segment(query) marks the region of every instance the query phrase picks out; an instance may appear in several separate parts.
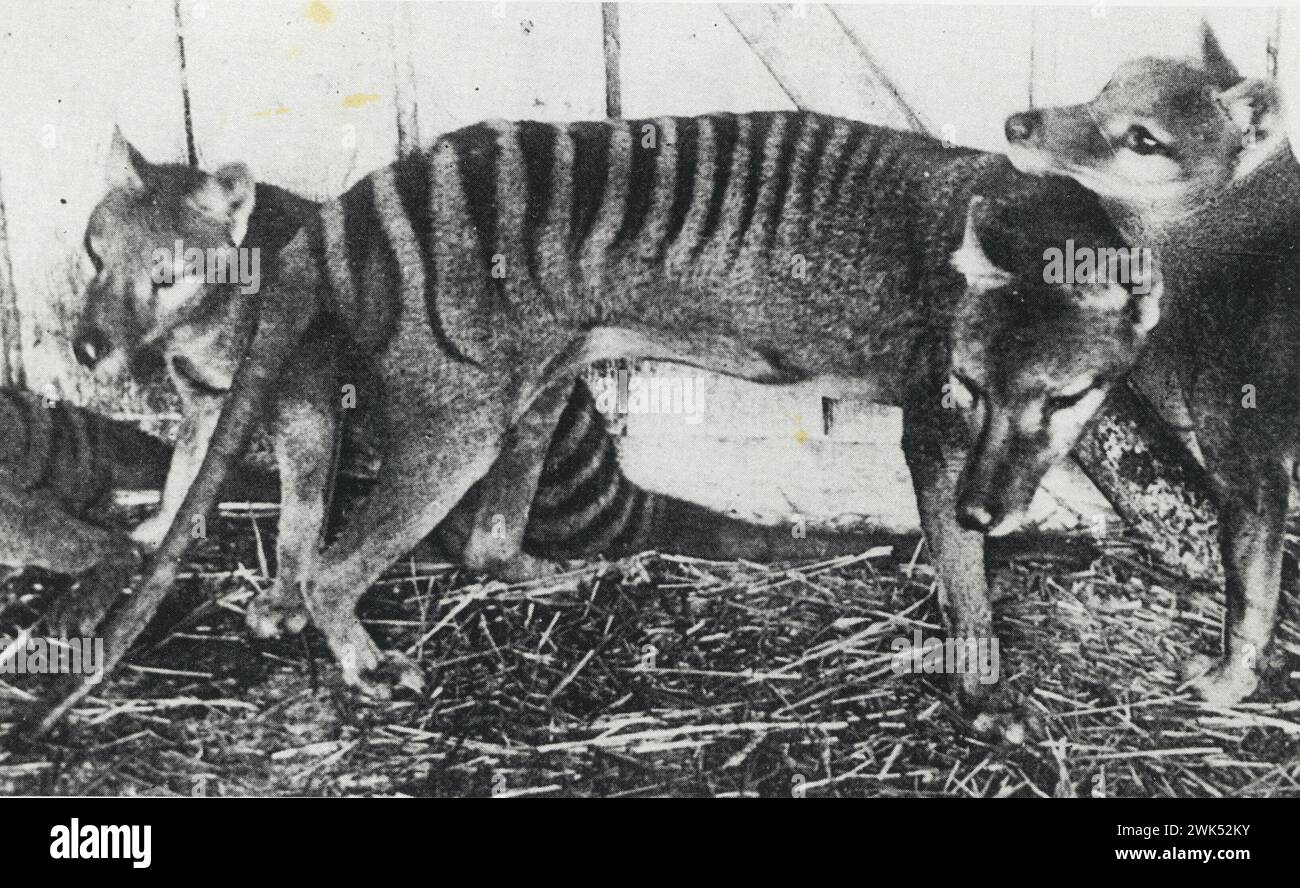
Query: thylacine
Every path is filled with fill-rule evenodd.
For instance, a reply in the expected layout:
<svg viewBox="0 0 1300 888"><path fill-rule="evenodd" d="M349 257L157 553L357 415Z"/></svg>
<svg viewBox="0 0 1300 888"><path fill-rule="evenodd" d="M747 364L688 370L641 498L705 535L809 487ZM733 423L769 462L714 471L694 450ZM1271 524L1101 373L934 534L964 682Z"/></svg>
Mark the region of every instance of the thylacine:
<svg viewBox="0 0 1300 888"><path fill-rule="evenodd" d="M1241 77L1205 27L1201 62L1143 57L1123 66L1095 100L1077 106L1038 109L1011 116L1006 125L1012 162L1027 172L1071 177L1100 196L1108 212L1134 243L1153 248L1165 275L1167 300L1148 358L1173 368L1186 398L1198 444L1215 483L1227 593L1222 659L1194 664L1192 687L1208 701L1228 706L1257 689L1257 668L1272 638L1280 587L1283 537L1290 477L1300 452L1300 299L1297 287L1297 251L1300 247L1300 171L1285 144L1274 83Z"/></svg>
<svg viewBox="0 0 1300 888"><path fill-rule="evenodd" d="M1001 157L945 148L934 140L813 114L763 113L624 122L480 124L446 135L427 151L375 172L321 210L280 255L276 275L256 301L240 300L239 309L261 316L199 475L161 550L171 556L183 546L183 524L210 507L216 486L272 389L278 413L306 412L302 391L282 382L284 361L302 363L303 347L335 355L346 347L381 380L387 436L378 485L340 536L321 556L304 597L350 683L364 687L386 661L355 616L356 601L383 569L437 523L506 447L511 428L547 437L581 365L604 356L659 357L762 381L819 373L858 378L905 411L905 446L928 542L936 556L952 635L986 640L992 633L981 533L1013 529L1049 464L1068 451L1113 382L1129 370L1159 313L1154 281L1045 283L1045 256L1072 241L1080 249L1115 249L1122 241L1093 199L1077 185L1017 175ZM979 704L987 691L979 674L967 673L959 679L965 701ZM324 447L302 455L308 472L330 456ZM396 656L387 658L405 681L420 678ZM518 483L513 494L526 505L532 487ZM131 345L109 329L105 344ZM177 305L177 313L203 311L201 305Z"/></svg>
<svg viewBox="0 0 1300 888"><path fill-rule="evenodd" d="M142 562L133 545L122 532L94 519L105 506L114 487L159 488L167 465L167 447L133 426L22 389L0 388L0 568L36 567L82 578L78 584L51 603L45 618L52 632L72 636L90 635L113 599L127 584Z"/></svg>
<svg viewBox="0 0 1300 888"><path fill-rule="evenodd" d="M214 283L180 274L156 283L154 250L175 251L174 244L203 251L239 240L245 250L258 250L258 269L270 275L289 236L318 210L318 205L275 186L254 182L238 163L212 174L177 164L151 164L116 131L109 155L110 191L89 222L84 244L97 270L74 343L78 359L93 368L115 342L136 361L160 356L182 400L185 418L159 512L136 528L132 537L148 547L156 544L169 525L198 466L202 433L215 419L236 363L232 355L247 317L234 310L242 296L239 282ZM708 557L762 560L805 558L861 550L869 541L860 534L792 533L790 527L760 528L717 514L689 502L648 492L629 482L620 469L615 445L585 384L576 384L554 439L540 442L536 458L545 460L537 499L526 516L523 550L534 557L550 559L604 554L614 556L650 549ZM480 484L435 532L440 549L459 558L469 545L482 494ZM277 585L249 614L254 630L277 625L282 604L292 610L299 596L280 597ZM290 527L277 574L287 580L300 570L306 534ZM279 461L288 478L296 478L295 436L287 436ZM360 409L347 414L366 413L371 401L363 390L355 400ZM301 416L300 435L325 434ZM323 499L302 491L303 500L323 509ZM355 424L362 441L370 430L364 421ZM489 503L483 511L494 518L499 512ZM198 313L176 309L201 304ZM479 563L475 567L499 568L504 565ZM300 484L319 484L319 475Z"/></svg>

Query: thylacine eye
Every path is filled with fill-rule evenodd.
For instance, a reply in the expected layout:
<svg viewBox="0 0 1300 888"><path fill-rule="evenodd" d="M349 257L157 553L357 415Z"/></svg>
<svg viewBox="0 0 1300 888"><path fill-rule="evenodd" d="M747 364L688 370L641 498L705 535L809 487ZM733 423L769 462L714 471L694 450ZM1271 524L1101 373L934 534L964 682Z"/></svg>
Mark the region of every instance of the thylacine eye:
<svg viewBox="0 0 1300 888"><path fill-rule="evenodd" d="M1137 154L1145 156L1160 153L1167 153L1166 147L1157 139L1151 133L1146 127L1136 124L1129 127L1122 139L1122 146Z"/></svg>
<svg viewBox="0 0 1300 888"><path fill-rule="evenodd" d="M1096 388L1096 382L1085 385L1076 391L1047 398L1047 408L1053 412L1070 408L1078 404Z"/></svg>

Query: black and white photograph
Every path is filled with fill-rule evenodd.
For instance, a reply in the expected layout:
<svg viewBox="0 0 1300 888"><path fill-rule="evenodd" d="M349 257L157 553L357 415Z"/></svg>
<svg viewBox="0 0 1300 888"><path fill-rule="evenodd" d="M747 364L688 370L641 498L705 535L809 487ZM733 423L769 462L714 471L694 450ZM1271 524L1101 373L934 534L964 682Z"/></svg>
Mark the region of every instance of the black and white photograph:
<svg viewBox="0 0 1300 888"><path fill-rule="evenodd" d="M1300 137L1300 11L1270 6L547 2L353 2L349 0L0 0L0 795L32 797L843 798L1271 798L1300 796L1300 345L1300 165L1287 133ZM1198 809L1159 828L1196 861L1250 859L1249 821ZM54 828L34 856L148 860L141 836L112 842L85 818ZM1145 820L1112 818L1095 843L1105 856L1154 846Z"/></svg>

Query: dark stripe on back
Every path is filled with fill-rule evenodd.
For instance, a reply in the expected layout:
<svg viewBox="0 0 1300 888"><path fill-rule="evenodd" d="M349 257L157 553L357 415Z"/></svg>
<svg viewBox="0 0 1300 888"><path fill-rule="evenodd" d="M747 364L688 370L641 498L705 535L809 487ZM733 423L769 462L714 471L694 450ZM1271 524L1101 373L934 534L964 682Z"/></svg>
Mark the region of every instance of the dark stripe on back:
<svg viewBox="0 0 1300 888"><path fill-rule="evenodd" d="M578 380L574 385L569 399L556 424L545 459L545 471L549 472L563 460L571 456L576 449L592 450L598 443L600 436L607 434L607 428L597 409L594 397L586 384Z"/></svg>
<svg viewBox="0 0 1300 888"><path fill-rule="evenodd" d="M691 205L698 162L699 125L695 118L677 120L676 135L677 166L673 202L670 208L668 225L660 254L661 259L678 237L684 225Z"/></svg>
<svg viewBox="0 0 1300 888"><path fill-rule="evenodd" d="M763 181L764 164L766 143L775 118L773 113L750 114L748 165L745 172L746 181L736 235L737 246L741 242L751 223Z"/></svg>
<svg viewBox="0 0 1300 888"><path fill-rule="evenodd" d="M836 166L829 176L828 189L831 201L835 199L849 172L851 161L866 134L865 128L850 125L850 130L841 150L840 157L836 159Z"/></svg>
<svg viewBox="0 0 1300 888"><path fill-rule="evenodd" d="M791 174L797 148L804 126L810 121L806 115L787 115L786 124L775 160L775 196L771 206L770 217L766 222L768 228L765 234L765 241L774 240L784 209L790 187Z"/></svg>
<svg viewBox="0 0 1300 888"><path fill-rule="evenodd" d="M403 156L395 163L393 169L395 186L404 212L409 220L425 263L426 271L426 287L433 288L431 240L433 226L431 202L432 194L429 156L424 153L414 153Z"/></svg>
<svg viewBox="0 0 1300 888"><path fill-rule="evenodd" d="M424 275L424 297L427 316L436 339L452 356L464 360L464 356L446 339L436 307L437 279L436 262L432 243L433 233L431 163L429 155L421 151L401 157L393 167L393 182L403 211L410 223L415 241L419 249Z"/></svg>
<svg viewBox="0 0 1300 888"><path fill-rule="evenodd" d="M650 206L658 155L663 148L662 143L664 135L657 122L648 119L628 122L631 139L627 192L623 221L610 247L617 246L636 235L644 222ZM651 126L653 133L654 147L645 147L645 126Z"/></svg>
<svg viewBox="0 0 1300 888"><path fill-rule="evenodd" d="M485 274L492 280L499 297L504 298L504 279L490 276L494 255L497 251L497 199L496 192L498 173L499 149L497 132L486 124L480 123L451 133L446 137L456 152L465 204L472 223L476 230Z"/></svg>
<svg viewBox="0 0 1300 888"><path fill-rule="evenodd" d="M523 159L526 184L526 201L523 225L525 242L524 247L530 277L536 282L538 277L537 258L539 231L545 226L551 198L552 175L554 166L554 148L557 134L555 125L531 121L518 123L517 130L519 146Z"/></svg>
<svg viewBox="0 0 1300 888"><path fill-rule="evenodd" d="M573 197L571 215L572 251L577 252L590 234L602 203L607 182L611 133L610 125L598 122L579 122L570 125L568 131L573 143Z"/></svg>
<svg viewBox="0 0 1300 888"><path fill-rule="evenodd" d="M313 205L304 199L271 185L256 183L254 207L250 215L243 246L256 247L273 256L279 253L289 242L310 216Z"/></svg>
<svg viewBox="0 0 1300 888"><path fill-rule="evenodd" d="M554 461L548 460L547 473L554 478L546 487L546 499L558 508L573 497L576 492L591 481L592 477L603 473L609 463L617 466L617 456L607 431L595 423L591 423L581 441L573 439L562 439L570 448L563 454L556 452ZM579 482L561 500L555 497L575 481ZM539 499L543 493L539 491Z"/></svg>
<svg viewBox="0 0 1300 888"><path fill-rule="evenodd" d="M655 509L647 509L648 504L653 505L651 498L657 496L631 484L625 476L620 478L620 490L607 512L613 512L611 518L619 516L613 509L620 501L630 501L629 505L622 515L620 527L615 535L604 548L613 558L634 554L642 548L642 542L646 535L645 518L648 511L653 516Z"/></svg>
<svg viewBox="0 0 1300 888"><path fill-rule="evenodd" d="M805 215L810 212L813 205L815 182L820 170L820 166L834 127L825 120L817 119L813 132L812 142L799 185L803 196L803 204L799 209Z"/></svg>
<svg viewBox="0 0 1300 888"><path fill-rule="evenodd" d="M550 506L550 511L565 520L574 515L579 515L593 503L597 502L612 488L616 489L623 479L621 467L612 449L601 449L599 465L596 470L589 473L566 497ZM587 521L585 526L590 526L595 523L597 518L602 516L620 499L615 495L607 507Z"/></svg>
<svg viewBox="0 0 1300 888"><path fill-rule="evenodd" d="M708 208L701 230L697 250L702 248L716 231L720 220L738 136L738 125L736 116L731 114L722 114L710 118L714 137L714 164L713 179Z"/></svg>
<svg viewBox="0 0 1300 888"><path fill-rule="evenodd" d="M349 268L354 293L359 300L364 292L363 284L369 249L374 245L388 243L375 205L372 178L368 176L358 182L344 194L340 200L344 223L344 236Z"/></svg>

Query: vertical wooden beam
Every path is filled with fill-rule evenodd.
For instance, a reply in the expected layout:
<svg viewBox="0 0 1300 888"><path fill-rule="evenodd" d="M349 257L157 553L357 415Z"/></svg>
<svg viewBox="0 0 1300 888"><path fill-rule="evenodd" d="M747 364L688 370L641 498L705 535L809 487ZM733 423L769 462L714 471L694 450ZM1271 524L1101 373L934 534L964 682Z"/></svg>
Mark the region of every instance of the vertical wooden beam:
<svg viewBox="0 0 1300 888"><path fill-rule="evenodd" d="M173 0L173 13L177 46L178 64L187 155L189 166L198 167L199 163L193 129L189 87L188 88L184 27L181 10L181 0Z"/></svg>
<svg viewBox="0 0 1300 888"><path fill-rule="evenodd" d="M617 3L606 2L601 4L605 78L606 116L610 118L622 118L619 16Z"/></svg>
<svg viewBox="0 0 1300 888"><path fill-rule="evenodd" d="M404 156L417 150L422 146L418 108L418 94L413 53L414 49L412 36L414 25L411 13L412 3L397 3L392 5L393 53L397 141L398 156Z"/></svg>
<svg viewBox="0 0 1300 888"><path fill-rule="evenodd" d="M17 296L13 281L2 189L0 189L0 385L11 386L25 386L25 375L22 360L20 321Z"/></svg>

